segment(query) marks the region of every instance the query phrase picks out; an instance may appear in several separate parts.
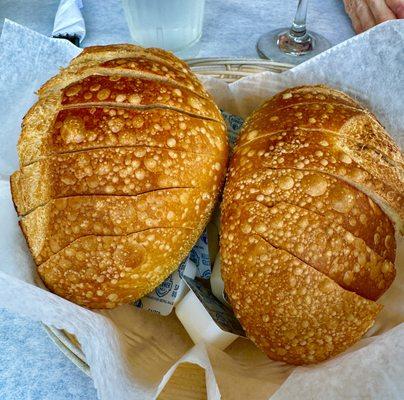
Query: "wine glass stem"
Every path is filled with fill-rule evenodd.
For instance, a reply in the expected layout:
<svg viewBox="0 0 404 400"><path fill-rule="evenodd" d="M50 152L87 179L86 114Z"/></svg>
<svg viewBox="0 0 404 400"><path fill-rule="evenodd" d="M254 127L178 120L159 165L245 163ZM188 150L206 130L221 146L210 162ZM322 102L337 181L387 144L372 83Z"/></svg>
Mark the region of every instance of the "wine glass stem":
<svg viewBox="0 0 404 400"><path fill-rule="evenodd" d="M306 20L308 4L308 0L298 0L298 5L294 20L291 27L289 32L290 36L291 36L296 39L305 37L307 33L306 28Z"/></svg>

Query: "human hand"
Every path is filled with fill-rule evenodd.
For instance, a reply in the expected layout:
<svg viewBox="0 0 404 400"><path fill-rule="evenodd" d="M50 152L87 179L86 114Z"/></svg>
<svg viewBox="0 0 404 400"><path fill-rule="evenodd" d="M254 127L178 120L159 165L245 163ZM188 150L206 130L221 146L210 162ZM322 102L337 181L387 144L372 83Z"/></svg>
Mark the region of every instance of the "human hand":
<svg viewBox="0 0 404 400"><path fill-rule="evenodd" d="M404 18L404 0L344 0L345 10L351 19L354 30L358 33L362 32L378 24L388 20Z"/></svg>

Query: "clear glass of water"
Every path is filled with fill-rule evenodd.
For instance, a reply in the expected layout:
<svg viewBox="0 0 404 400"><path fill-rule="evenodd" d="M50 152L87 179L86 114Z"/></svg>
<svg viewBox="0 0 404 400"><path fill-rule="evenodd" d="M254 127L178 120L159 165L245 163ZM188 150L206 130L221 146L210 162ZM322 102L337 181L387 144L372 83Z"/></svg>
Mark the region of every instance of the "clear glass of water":
<svg viewBox="0 0 404 400"><path fill-rule="evenodd" d="M158 47L175 52L183 51L198 42L202 34L202 30L205 0L122 0L125 14L131 35L134 41L138 44L147 47Z"/></svg>

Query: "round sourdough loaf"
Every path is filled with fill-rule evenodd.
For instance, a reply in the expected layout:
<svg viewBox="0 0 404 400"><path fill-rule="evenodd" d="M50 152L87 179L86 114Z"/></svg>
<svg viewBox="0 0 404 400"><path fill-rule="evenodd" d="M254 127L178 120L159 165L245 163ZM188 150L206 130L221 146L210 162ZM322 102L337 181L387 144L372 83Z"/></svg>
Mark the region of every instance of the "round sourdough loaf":
<svg viewBox="0 0 404 400"><path fill-rule="evenodd" d="M223 197L221 224L221 246L222 274L230 303L250 339L271 358L293 364L304 364L322 361L343 351L361 337L372 325L382 306L375 302L390 286L395 277L396 239L402 238L404 209L404 160L399 148L372 115L347 95L323 86L306 86L285 90L267 101L249 117L245 123L234 152Z"/></svg>
<svg viewBox="0 0 404 400"><path fill-rule="evenodd" d="M146 49L131 45L88 47L56 76L45 83L39 91L39 99L24 118L18 146L20 169L11 176L12 195L20 220L21 227L45 285L55 293L79 304L92 308L109 308L136 300L152 290L174 271L190 250L208 221L224 179L227 160L227 137L224 122L216 105L187 65L170 53L157 49Z"/></svg>

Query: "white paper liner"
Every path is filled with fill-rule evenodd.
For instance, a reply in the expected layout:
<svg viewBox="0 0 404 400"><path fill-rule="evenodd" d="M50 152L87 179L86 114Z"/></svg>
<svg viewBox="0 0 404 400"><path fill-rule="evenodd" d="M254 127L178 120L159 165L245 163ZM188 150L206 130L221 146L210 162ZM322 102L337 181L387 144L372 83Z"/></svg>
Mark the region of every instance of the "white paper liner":
<svg viewBox="0 0 404 400"><path fill-rule="evenodd" d="M87 310L35 286L35 274L33 264L19 230L9 192L8 175L18 167L15 145L19 136L21 119L35 99L33 92L48 78L57 72L58 67L66 65L78 51L74 46L59 40L47 38L6 20L0 44L0 209L1 226L0 245L0 306L33 319L69 331L80 341L100 398L106 400L153 399L161 391L178 364L186 361L198 364L205 369L208 399L257 400L272 398L277 400L296 399L401 399L404 392L404 276L403 263L399 263L397 277L388 293L379 300L385 307L368 335L378 335L363 340L340 356L315 366L297 368L269 360L247 340L239 339L224 351L202 345L194 346L175 316L161 317L127 306L100 313ZM374 111L396 139L402 144L404 127L403 97L403 67L404 21L397 20L381 25L330 50L291 71L281 75L266 73L248 77L228 86L222 81L207 78L207 85L221 107L230 112L245 116L263 100L284 87L307 83L326 83L354 94Z"/></svg>

